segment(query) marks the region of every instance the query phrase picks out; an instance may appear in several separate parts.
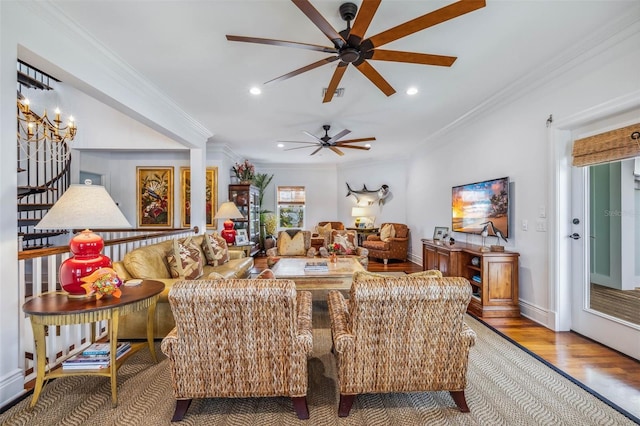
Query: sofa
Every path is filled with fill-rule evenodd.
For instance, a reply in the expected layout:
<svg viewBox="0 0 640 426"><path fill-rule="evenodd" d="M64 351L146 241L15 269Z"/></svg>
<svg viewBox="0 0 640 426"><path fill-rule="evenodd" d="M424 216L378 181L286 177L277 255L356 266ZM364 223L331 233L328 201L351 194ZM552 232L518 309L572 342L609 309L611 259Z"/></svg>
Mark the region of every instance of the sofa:
<svg viewBox="0 0 640 426"><path fill-rule="evenodd" d="M140 247L125 254L122 261L113 262L113 268L121 279L125 281L132 279L152 279L165 283L165 289L160 295L156 308L154 327L154 337L160 339L167 335L176 325L168 301L168 294L174 283L184 279L184 277L172 277L167 259L167 255L171 253L174 245L174 240L168 240ZM217 266L206 265L206 259L202 245L204 241L204 235L197 235L189 238L193 241L193 246L199 250L200 258L204 260L204 265L201 279L225 277L223 278L246 278L250 276L250 272L254 265L253 257L245 257L244 251L228 249L228 261ZM118 339L146 339L147 311L139 311L122 317L119 322L118 333ZM183 242L187 238L183 238L176 241Z"/></svg>

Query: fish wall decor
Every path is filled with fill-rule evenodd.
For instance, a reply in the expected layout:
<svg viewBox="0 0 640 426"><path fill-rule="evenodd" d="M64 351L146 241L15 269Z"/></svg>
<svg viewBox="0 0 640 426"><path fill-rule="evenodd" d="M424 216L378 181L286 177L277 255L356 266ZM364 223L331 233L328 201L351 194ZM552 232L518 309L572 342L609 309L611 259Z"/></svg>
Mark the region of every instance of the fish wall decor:
<svg viewBox="0 0 640 426"><path fill-rule="evenodd" d="M365 205L371 205L376 202L380 205L384 204L385 199L390 195L390 190L388 185L383 185L379 188L375 190L370 190L363 184L362 190L353 190L347 182L346 185L348 190L347 197L353 195L359 205L367 204Z"/></svg>

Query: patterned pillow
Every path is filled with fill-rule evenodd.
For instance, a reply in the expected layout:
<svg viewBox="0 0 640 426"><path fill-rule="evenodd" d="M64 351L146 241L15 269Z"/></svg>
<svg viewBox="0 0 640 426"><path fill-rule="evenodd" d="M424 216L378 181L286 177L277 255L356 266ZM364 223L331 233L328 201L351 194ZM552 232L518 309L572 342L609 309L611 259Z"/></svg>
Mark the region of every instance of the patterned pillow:
<svg viewBox="0 0 640 426"><path fill-rule="evenodd" d="M196 244L193 242L191 236L182 241L173 239L173 249L167 256L167 260L169 267L172 278L197 279L203 275L203 263L200 252Z"/></svg>
<svg viewBox="0 0 640 426"><path fill-rule="evenodd" d="M316 228L316 233L322 236L324 236L324 235L332 230L332 227L330 222L329 222L324 225L317 225Z"/></svg>
<svg viewBox="0 0 640 426"><path fill-rule="evenodd" d="M229 260L228 249L226 240L216 233L205 234L203 241L202 248L209 266L218 266L224 264Z"/></svg>
<svg viewBox="0 0 640 426"><path fill-rule="evenodd" d="M333 230L332 233L332 242L339 245L342 249L337 254L353 254L356 249L356 241L355 241L357 237L355 233L352 232L338 231Z"/></svg>
<svg viewBox="0 0 640 426"><path fill-rule="evenodd" d="M302 256L306 255L305 243L304 238L304 232L297 232L293 238L291 238L288 232L281 232L278 241L278 249L279 255L284 256Z"/></svg>
<svg viewBox="0 0 640 426"><path fill-rule="evenodd" d="M385 224L382 228L380 232L380 239L383 241L387 241L391 238L395 237L395 227L391 224Z"/></svg>

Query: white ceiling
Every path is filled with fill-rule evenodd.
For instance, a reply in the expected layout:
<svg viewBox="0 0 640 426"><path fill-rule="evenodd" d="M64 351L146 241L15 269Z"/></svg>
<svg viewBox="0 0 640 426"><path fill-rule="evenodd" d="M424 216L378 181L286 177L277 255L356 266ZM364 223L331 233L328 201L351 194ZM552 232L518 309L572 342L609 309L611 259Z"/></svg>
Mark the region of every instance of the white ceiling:
<svg viewBox="0 0 640 426"><path fill-rule="evenodd" d="M307 50L227 41L225 34L278 39L330 46L330 42L294 4L286 0L269 1L265 0L161 1L55 0L55 4L72 19L174 100L187 113L215 134L210 143L227 145L240 156L264 163L329 163L375 159L411 152L417 145L426 143L429 137L508 89L514 90L566 63L604 37L618 19L638 10L633 1L488 0L486 7L385 45L385 49L458 56L451 68L378 61L370 62L398 92L389 98L350 65L339 86L345 88L344 97L322 104L322 89L328 86L337 61L287 80L263 85L266 81L331 55ZM375 136L371 151L347 150L342 158L326 149L313 156L311 148L284 152L276 146L278 140L312 141L302 130L321 136L324 123L332 125L330 136L345 128L353 131L345 139ZM447 1L383 1L365 35L370 36L451 3ZM311 0L314 6L338 32L347 27L338 12L341 0ZM257 97L249 94L249 87L262 86L263 94ZM404 94L409 85L420 90L414 97ZM301 145L286 144L289 148Z"/></svg>

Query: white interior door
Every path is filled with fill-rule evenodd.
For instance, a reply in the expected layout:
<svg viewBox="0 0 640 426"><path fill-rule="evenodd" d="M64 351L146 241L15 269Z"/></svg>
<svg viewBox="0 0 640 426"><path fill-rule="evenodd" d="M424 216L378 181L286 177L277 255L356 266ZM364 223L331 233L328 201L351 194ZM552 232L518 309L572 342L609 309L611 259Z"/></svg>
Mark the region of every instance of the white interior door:
<svg viewBox="0 0 640 426"><path fill-rule="evenodd" d="M635 274L635 266L621 261L623 257L628 258L628 251L633 250L634 246L628 246L627 236L635 234L640 227L640 215L621 208L630 200L622 201L630 193L617 193L617 187L620 187L620 172L616 181L615 170L622 168L611 167L611 180L596 166L572 168L572 215L570 228L571 250L571 329L579 333L635 358L640 360L640 326L619 319L590 308L590 292L591 282L622 289L622 276L628 277ZM622 228L624 212L639 224L637 229ZM639 252L631 256L639 263Z"/></svg>

